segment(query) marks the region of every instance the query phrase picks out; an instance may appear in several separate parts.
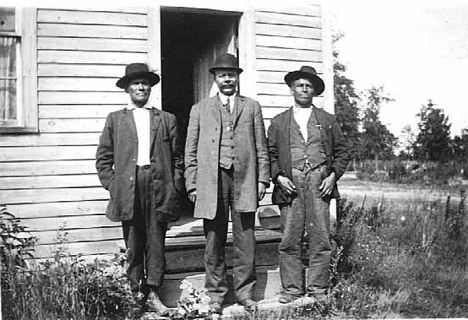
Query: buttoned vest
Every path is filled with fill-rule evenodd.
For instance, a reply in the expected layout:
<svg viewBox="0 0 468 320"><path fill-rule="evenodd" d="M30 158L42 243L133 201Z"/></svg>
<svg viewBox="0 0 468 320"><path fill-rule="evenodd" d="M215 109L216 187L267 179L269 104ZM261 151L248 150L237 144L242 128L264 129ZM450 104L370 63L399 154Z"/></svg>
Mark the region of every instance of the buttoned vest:
<svg viewBox="0 0 468 320"><path fill-rule="evenodd" d="M326 161L326 156L324 147L322 142L320 129L315 117L314 112L312 112L307 124L308 136L308 140L305 141L301 133L300 128L293 116L291 116L290 135L291 158L293 167L302 171L305 167L305 164L309 164L311 169L313 169L322 164Z"/></svg>
<svg viewBox="0 0 468 320"><path fill-rule="evenodd" d="M218 100L220 107L221 113L222 129L220 145L220 153L219 165L223 168L228 169L232 166L235 154L234 137L234 120L235 122L237 104L234 105L234 108L231 113L228 113L226 109L222 105L221 101Z"/></svg>

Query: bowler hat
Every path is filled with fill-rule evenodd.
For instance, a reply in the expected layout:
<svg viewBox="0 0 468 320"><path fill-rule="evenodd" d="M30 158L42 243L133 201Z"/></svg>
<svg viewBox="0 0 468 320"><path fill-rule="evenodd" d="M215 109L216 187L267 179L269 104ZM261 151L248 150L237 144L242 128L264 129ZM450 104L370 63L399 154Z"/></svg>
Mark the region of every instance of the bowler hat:
<svg viewBox="0 0 468 320"><path fill-rule="evenodd" d="M160 81L160 77L155 73L149 71L147 64L143 63L132 63L127 65L125 69L125 75L116 82L116 86L120 88L125 89L130 81L139 78L143 78L149 80L152 87Z"/></svg>
<svg viewBox="0 0 468 320"><path fill-rule="evenodd" d="M292 82L298 79L307 79L311 81L314 87L314 88L316 95L319 95L324 91L325 87L324 81L318 76L317 77L316 71L313 67L307 66L303 66L297 71L293 71L288 73L284 78L285 82L290 86L291 86Z"/></svg>
<svg viewBox="0 0 468 320"><path fill-rule="evenodd" d="M210 73L214 74L215 70L222 69L236 70L239 74L243 72L243 69L239 68L238 62L237 58L233 55L228 53L224 53L224 54L219 55L216 59L214 64L209 70Z"/></svg>

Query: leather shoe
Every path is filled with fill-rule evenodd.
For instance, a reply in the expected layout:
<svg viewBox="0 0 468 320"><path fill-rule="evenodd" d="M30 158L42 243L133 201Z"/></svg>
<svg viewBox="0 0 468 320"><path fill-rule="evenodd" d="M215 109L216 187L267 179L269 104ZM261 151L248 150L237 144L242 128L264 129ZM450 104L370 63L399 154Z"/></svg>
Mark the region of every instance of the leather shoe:
<svg viewBox="0 0 468 320"><path fill-rule="evenodd" d="M283 304L291 303L296 300L302 297L300 296L302 295L298 295L283 293L280 297L278 301Z"/></svg>
<svg viewBox="0 0 468 320"><path fill-rule="evenodd" d="M249 312L255 312L257 309L257 303L251 299L249 298L242 300L241 303L244 307L245 310Z"/></svg>
<svg viewBox="0 0 468 320"><path fill-rule="evenodd" d="M160 299L157 293L153 291L151 291L148 296L148 298L146 302L146 305L148 309L148 311L155 312L159 314L164 314L168 312L169 308L164 305Z"/></svg>

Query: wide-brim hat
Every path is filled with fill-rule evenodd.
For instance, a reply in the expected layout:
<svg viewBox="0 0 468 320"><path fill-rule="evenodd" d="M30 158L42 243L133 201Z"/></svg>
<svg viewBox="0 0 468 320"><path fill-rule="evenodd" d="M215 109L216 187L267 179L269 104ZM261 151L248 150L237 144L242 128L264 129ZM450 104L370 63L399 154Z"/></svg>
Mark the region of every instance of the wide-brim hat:
<svg viewBox="0 0 468 320"><path fill-rule="evenodd" d="M297 71L293 71L288 73L284 78L285 81L288 86L291 86L292 82L298 79L306 79L310 80L314 87L316 95L320 95L324 91L325 87L324 81L317 75L316 71L313 67L307 66L303 66Z"/></svg>
<svg viewBox="0 0 468 320"><path fill-rule="evenodd" d="M132 63L127 65L125 69L125 75L116 82L116 86L120 88L125 89L130 81L139 78L143 78L149 80L152 87L160 81L160 77L156 73L149 71L147 64L143 63Z"/></svg>
<svg viewBox="0 0 468 320"><path fill-rule="evenodd" d="M238 60L234 55L227 53L225 53L218 56L215 61L214 64L209 70L210 73L214 74L216 70L225 69L232 70L236 70L239 74L243 72L243 69L239 68L238 61Z"/></svg>

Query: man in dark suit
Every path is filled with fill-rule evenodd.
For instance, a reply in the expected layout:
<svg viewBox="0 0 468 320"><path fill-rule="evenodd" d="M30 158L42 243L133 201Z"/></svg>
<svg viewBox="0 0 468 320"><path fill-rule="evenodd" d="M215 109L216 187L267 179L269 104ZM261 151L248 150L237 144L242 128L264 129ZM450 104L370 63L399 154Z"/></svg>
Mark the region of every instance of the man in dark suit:
<svg viewBox="0 0 468 320"><path fill-rule="evenodd" d="M125 243L127 248L127 260L128 264L127 275L136 299L152 311L163 313L168 310L159 299L158 290L163 281L165 270L165 238L168 222L177 220L179 199L184 187L183 180L183 154L179 147L177 125L175 116L154 107L149 102L152 87L160 81L159 75L149 71L147 65L142 63L132 63L126 67L124 76L115 84L129 94L129 104L123 109L109 114L102 132L96 154L96 166L101 184L110 194L110 201L105 214L112 221L121 221Z"/></svg>
<svg viewBox="0 0 468 320"><path fill-rule="evenodd" d="M185 152L185 170L186 186L190 201L195 202L194 217L203 219L206 247L204 256L206 279L205 286L211 301L211 308L216 313L220 313L222 304L228 289L226 275L225 248L229 216L232 220L233 246L233 268L234 290L239 300L248 311L256 310L256 304L252 299L253 289L256 282L255 265L255 242L254 231L255 213L269 183L269 166L268 151L261 108L257 101L237 94L238 77L242 70L238 65L237 58L230 54L222 54L216 60L214 66L210 69L219 90L218 94L203 100L193 106L190 115Z"/></svg>
<svg viewBox="0 0 468 320"><path fill-rule="evenodd" d="M305 295L319 299L324 298L329 286L329 268L331 256L329 204L331 197L339 197L336 182L343 174L349 160L349 156L343 135L334 116L312 105L313 97L320 95L325 90L325 84L312 67L304 66L299 70L288 73L284 78L295 101L294 106L273 118L268 130L268 141L271 166L271 176L275 185L271 201L280 206L283 236L279 248L280 274L282 285L281 303L288 303ZM301 252L301 245L306 230L309 247L309 267L307 281L304 281Z"/></svg>

